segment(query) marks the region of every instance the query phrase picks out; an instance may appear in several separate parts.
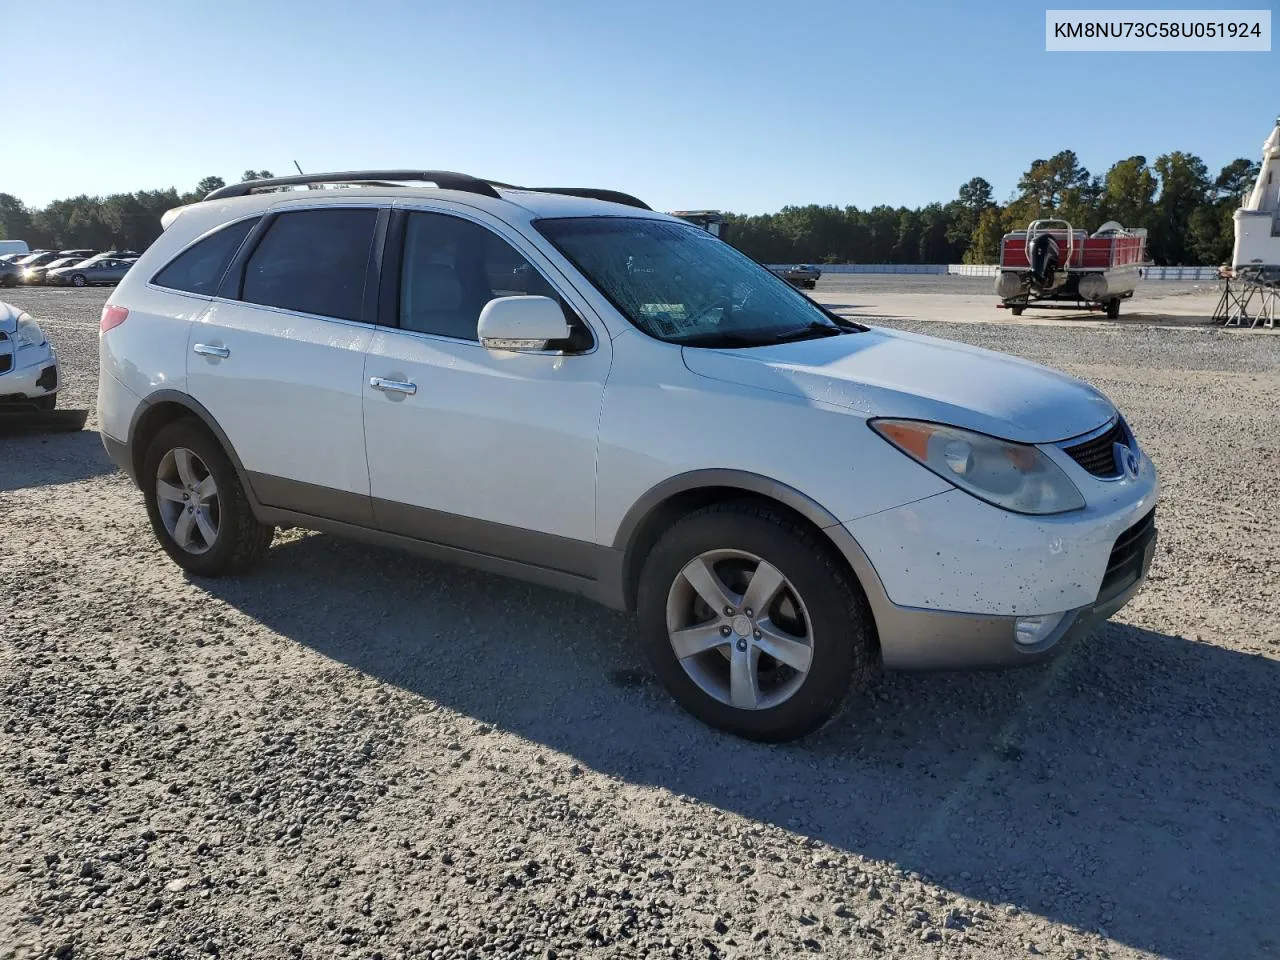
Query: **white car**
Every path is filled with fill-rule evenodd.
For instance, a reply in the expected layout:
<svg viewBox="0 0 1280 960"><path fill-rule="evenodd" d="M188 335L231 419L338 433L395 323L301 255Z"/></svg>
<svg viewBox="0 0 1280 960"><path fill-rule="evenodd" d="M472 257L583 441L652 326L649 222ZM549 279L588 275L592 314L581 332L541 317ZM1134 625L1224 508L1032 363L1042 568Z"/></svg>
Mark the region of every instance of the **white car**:
<svg viewBox="0 0 1280 960"><path fill-rule="evenodd" d="M1144 582L1155 544L1156 471L1116 408L1094 387L1030 362L930 337L868 328L834 316L710 233L612 191L510 188L456 173L373 171L287 178L230 186L164 216L165 230L113 293L102 312L99 417L108 453L141 487L156 535L172 559L196 576L237 572L266 554L276 524L335 532L573 591L638 614L642 641L658 675L679 702L706 722L750 738L783 741L821 728L870 683L877 668L962 667L1033 662L1121 607Z"/></svg>
<svg viewBox="0 0 1280 960"><path fill-rule="evenodd" d="M50 410L55 408L60 377L57 355L40 326L24 310L0 301L0 411Z"/></svg>

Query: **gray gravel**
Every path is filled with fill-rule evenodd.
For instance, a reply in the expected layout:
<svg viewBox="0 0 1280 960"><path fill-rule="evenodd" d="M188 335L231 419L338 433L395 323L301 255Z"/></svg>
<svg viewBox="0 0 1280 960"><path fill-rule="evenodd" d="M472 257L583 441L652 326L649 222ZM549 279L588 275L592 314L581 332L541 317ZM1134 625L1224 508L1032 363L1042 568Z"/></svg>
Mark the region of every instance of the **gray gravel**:
<svg viewBox="0 0 1280 960"><path fill-rule="evenodd" d="M1050 665L1013 672L890 676L879 694L821 737L783 748L742 743L697 725L650 682L629 619L569 596L316 535L281 533L264 569L246 580L188 581L154 545L137 492L110 467L94 434L0 439L0 957L433 957L986 957L1237 958L1280 956L1280 784L1280 509L1273 498L1280 475L1280 338L1243 331L898 324L1048 361L1101 385L1124 409L1162 471L1161 546L1150 586L1112 622ZM104 291L6 291L45 324L64 358L67 403L91 405L96 388L96 323Z"/></svg>

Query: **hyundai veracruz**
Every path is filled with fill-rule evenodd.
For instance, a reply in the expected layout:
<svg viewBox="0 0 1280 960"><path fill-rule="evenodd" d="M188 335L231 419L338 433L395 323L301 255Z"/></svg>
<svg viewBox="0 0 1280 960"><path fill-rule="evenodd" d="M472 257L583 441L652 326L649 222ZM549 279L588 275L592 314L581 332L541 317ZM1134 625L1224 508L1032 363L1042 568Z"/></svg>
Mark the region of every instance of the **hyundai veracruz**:
<svg viewBox="0 0 1280 960"><path fill-rule="evenodd" d="M164 216L165 230L113 292L101 315L99 412L105 448L141 489L156 537L173 561L198 577L241 572L266 555L277 525L324 530L566 589L636 613L652 667L676 700L704 722L756 740L788 740L821 728L870 685L877 669L1011 665L1043 658L1124 605L1145 580L1155 545L1156 471L1121 414L1096 388L1027 361L931 337L863 326L829 312L722 240L617 191L513 187L445 172L369 171L261 181L227 187Z"/></svg>

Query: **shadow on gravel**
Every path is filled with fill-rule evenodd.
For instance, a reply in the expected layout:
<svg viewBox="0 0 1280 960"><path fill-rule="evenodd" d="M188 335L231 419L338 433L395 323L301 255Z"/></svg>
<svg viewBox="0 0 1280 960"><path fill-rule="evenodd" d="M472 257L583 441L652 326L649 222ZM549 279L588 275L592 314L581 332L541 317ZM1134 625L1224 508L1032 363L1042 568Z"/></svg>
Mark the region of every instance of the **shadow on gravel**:
<svg viewBox="0 0 1280 960"><path fill-rule="evenodd" d="M25 488L75 482L117 472L117 468L107 456L98 431L88 431L12 436L0 436L0 492Z"/></svg>
<svg viewBox="0 0 1280 960"><path fill-rule="evenodd" d="M1002 902L1178 960L1274 955L1280 948L1273 910L1280 899L1280 663L1172 636L1112 623L1050 665L1009 672L888 676L877 696L822 736L782 748L745 743L709 730L685 715L653 684L638 657L631 619L572 596L316 535L277 546L259 575L245 580L205 582L204 587L286 637L390 684L568 755L605 774L657 787L917 872L964 896ZM358 635L334 624L364 624Z"/></svg>

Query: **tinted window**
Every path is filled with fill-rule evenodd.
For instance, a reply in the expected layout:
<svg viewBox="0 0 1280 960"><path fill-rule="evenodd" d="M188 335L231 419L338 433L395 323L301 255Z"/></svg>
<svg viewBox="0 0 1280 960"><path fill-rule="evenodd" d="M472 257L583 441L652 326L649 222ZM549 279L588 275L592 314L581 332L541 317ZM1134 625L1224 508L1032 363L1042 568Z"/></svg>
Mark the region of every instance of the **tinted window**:
<svg viewBox="0 0 1280 960"><path fill-rule="evenodd" d="M331 208L284 213L275 219L247 263L242 288L241 300L295 311L352 320L361 320L365 281L378 211L366 208Z"/></svg>
<svg viewBox="0 0 1280 960"><path fill-rule="evenodd" d="M212 297L227 266L238 248L250 231L258 221L257 217L230 224L189 248L156 275L152 283L168 288Z"/></svg>
<svg viewBox="0 0 1280 960"><path fill-rule="evenodd" d="M478 316L486 303L497 296L538 295L559 299L556 292L530 263L504 240L474 222L442 214L411 212L406 225L400 287L399 324L404 329L476 341Z"/></svg>

